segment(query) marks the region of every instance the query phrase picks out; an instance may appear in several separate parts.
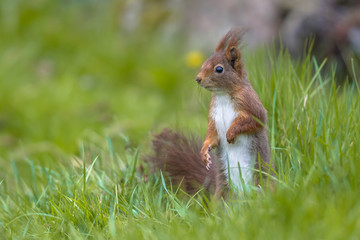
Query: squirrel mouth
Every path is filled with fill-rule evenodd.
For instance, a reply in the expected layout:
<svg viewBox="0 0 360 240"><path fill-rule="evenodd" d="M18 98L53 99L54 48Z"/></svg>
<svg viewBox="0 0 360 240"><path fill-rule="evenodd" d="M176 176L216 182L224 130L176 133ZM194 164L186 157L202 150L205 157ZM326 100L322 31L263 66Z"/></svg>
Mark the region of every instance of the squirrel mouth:
<svg viewBox="0 0 360 240"><path fill-rule="evenodd" d="M201 82L200 81L199 86L207 90L212 92L217 90L217 88L213 86L206 85Z"/></svg>
<svg viewBox="0 0 360 240"><path fill-rule="evenodd" d="M213 93L217 93L221 94L222 93L226 93L226 91L215 87L207 86L201 86L204 88L209 91Z"/></svg>
<svg viewBox="0 0 360 240"><path fill-rule="evenodd" d="M216 89L212 87L208 86L201 86L204 88L209 91L215 91Z"/></svg>
<svg viewBox="0 0 360 240"><path fill-rule="evenodd" d="M201 87L206 89L210 89L212 87L201 85L203 84L199 84L200 86Z"/></svg>

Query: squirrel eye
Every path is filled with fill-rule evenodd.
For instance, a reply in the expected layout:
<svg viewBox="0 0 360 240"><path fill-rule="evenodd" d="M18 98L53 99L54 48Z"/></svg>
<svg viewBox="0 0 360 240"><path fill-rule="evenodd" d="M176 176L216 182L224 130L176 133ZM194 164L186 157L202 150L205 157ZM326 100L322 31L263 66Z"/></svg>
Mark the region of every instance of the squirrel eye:
<svg viewBox="0 0 360 240"><path fill-rule="evenodd" d="M215 68L215 71L218 73L222 73L223 71L223 67L219 66Z"/></svg>

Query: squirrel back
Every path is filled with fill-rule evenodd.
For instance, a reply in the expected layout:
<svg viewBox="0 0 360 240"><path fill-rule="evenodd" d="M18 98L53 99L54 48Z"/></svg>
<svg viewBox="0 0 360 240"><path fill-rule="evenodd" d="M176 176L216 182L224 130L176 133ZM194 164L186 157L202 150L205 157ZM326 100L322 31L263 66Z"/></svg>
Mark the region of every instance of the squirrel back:
<svg viewBox="0 0 360 240"><path fill-rule="evenodd" d="M223 167L220 161L215 160L211 168L207 170L201 160L200 149L201 151L202 141L193 137L187 137L182 133L176 132L165 128L161 133L154 136L152 142L153 153L144 159L152 165L152 173L159 169L171 179L172 183L176 185L181 184L185 191L190 194L194 194L202 188L215 195L222 196L227 186L226 178L223 173ZM215 154L212 154L213 159L217 158Z"/></svg>

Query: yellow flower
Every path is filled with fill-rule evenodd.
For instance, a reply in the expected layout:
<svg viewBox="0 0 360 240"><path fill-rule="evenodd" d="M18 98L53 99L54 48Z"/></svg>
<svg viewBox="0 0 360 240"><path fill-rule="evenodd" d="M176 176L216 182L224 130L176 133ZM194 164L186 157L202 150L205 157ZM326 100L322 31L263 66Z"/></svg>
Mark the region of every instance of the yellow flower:
<svg viewBox="0 0 360 240"><path fill-rule="evenodd" d="M204 58L203 54L199 51L190 51L192 52L188 52L186 56L186 62L187 66L191 67L192 68L196 68L200 67L204 60Z"/></svg>

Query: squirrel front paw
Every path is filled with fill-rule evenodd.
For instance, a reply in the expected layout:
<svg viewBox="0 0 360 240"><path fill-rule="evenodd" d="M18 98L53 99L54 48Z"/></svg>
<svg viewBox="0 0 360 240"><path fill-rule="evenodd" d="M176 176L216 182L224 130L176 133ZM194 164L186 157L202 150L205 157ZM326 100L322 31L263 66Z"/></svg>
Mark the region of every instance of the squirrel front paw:
<svg viewBox="0 0 360 240"><path fill-rule="evenodd" d="M209 146L201 151L201 154L202 160L206 165L206 169L209 170L210 168L211 163L212 165L211 158L211 157L209 153L211 150L211 145L209 145Z"/></svg>
<svg viewBox="0 0 360 240"><path fill-rule="evenodd" d="M237 136L235 135L237 134L233 134L235 133L231 131L227 131L226 136L227 141L229 144L233 144L235 141Z"/></svg>

